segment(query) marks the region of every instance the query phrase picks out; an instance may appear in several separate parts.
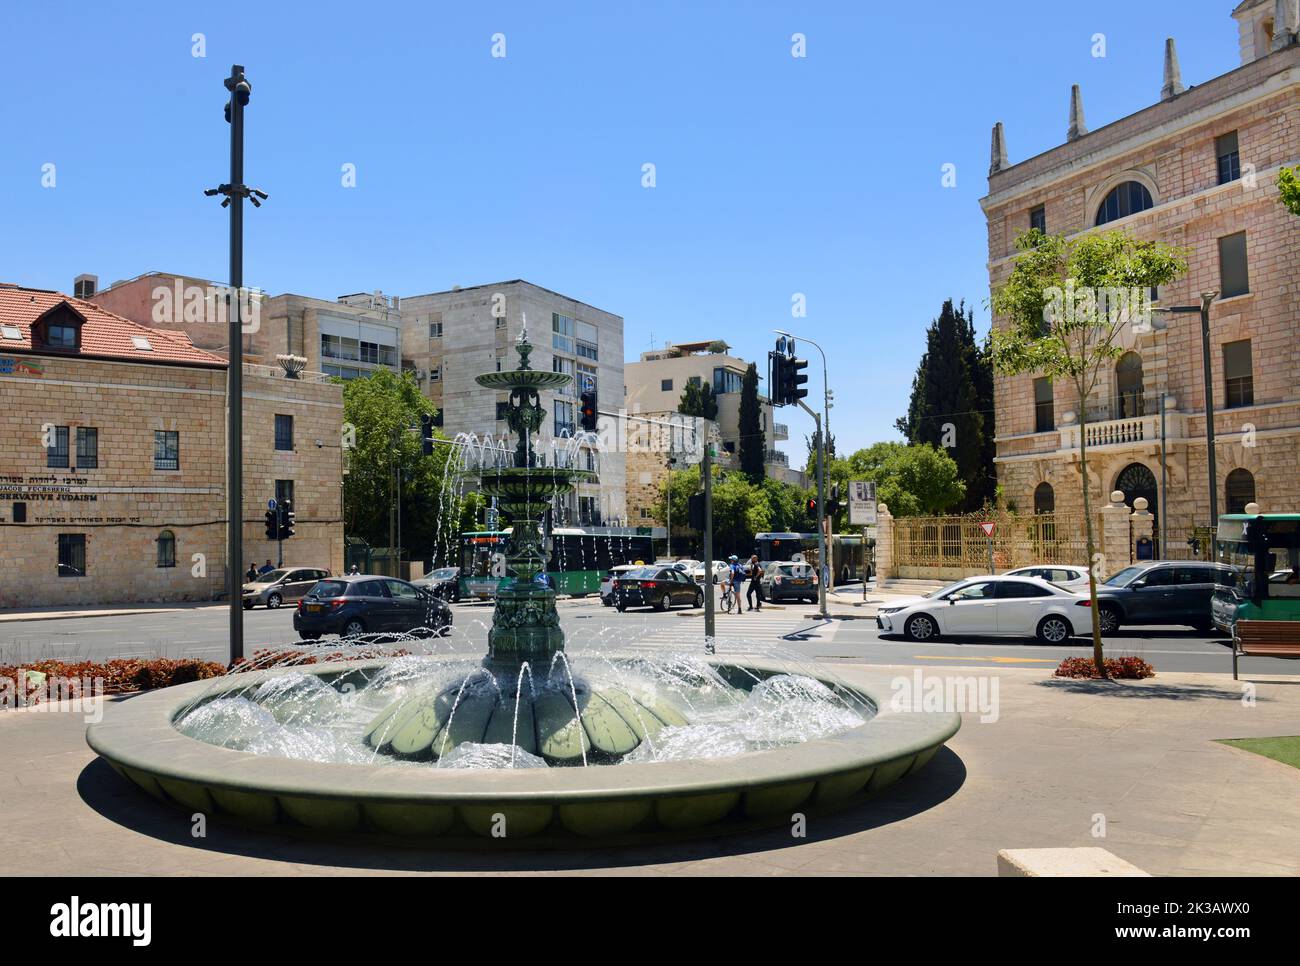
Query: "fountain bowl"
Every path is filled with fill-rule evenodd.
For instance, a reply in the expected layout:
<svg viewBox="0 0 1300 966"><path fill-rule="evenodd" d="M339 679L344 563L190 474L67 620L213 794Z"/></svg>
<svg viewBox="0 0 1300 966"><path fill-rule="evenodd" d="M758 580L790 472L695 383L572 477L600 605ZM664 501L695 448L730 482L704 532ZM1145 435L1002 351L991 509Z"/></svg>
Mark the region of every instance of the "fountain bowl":
<svg viewBox="0 0 1300 966"><path fill-rule="evenodd" d="M124 778L160 802L242 826L291 835L428 848L588 848L594 845L636 845L790 825L793 816L854 805L922 768L958 730L961 718L955 713L893 710L886 695L855 685L854 689L873 704L877 713L860 726L828 737L726 757L567 768L462 770L395 766L381 757L372 764L331 764L259 755L208 744L180 733L175 723L194 703L248 687L284 671L270 669L231 675L228 682L199 681L144 694L108 706L102 720L87 729L88 746ZM363 685L387 663L383 659L313 665L307 670L337 689ZM749 658L712 662L723 672L741 670L758 677L785 672L778 664Z"/></svg>

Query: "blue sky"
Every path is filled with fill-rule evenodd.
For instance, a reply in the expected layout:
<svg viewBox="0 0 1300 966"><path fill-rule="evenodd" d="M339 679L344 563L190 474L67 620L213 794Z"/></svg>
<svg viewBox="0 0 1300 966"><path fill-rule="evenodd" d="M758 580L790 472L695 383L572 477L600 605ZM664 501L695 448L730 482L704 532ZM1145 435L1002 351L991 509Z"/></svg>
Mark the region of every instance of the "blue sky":
<svg viewBox="0 0 1300 966"><path fill-rule="evenodd" d="M1232 0L1097 0L1072 4L1009 0L994 5L944 0L913 4L770 2L249 4L235 25L225 3L19 3L0 8L0 35L7 37L5 135L0 141L0 280L69 291L75 274L91 271L105 283L156 268L224 280L227 268L227 217L201 190L227 180L228 148L221 83L233 62L244 64L255 89L248 115L247 182L271 193L270 202L246 216L246 280L265 289L329 297L360 290L412 294L520 277L624 316L627 359L656 343L723 337L741 355L764 360L774 326L790 328L823 344L837 401L830 422L843 452L895 436L928 324L948 295L975 305L979 328L987 328L986 232L978 200L986 191L990 125L1004 120L1013 163L1064 141L1070 84L1082 84L1088 123L1095 129L1158 100L1163 40L1175 36L1189 87L1238 65ZM791 455L801 462L810 419L786 409ZM807 318L791 319L792 294L806 295ZM791 57L791 35L805 34L807 57ZM942 165L956 164L957 187L942 187ZM341 187L341 167L356 165L356 188ZM641 187L644 163L655 164L656 187ZM506 35L506 57L491 57L495 33ZM191 56L194 33L205 34L206 57ZM46 163L56 164L56 187L40 185ZM1106 57L1092 56L1096 33L1106 37Z"/></svg>

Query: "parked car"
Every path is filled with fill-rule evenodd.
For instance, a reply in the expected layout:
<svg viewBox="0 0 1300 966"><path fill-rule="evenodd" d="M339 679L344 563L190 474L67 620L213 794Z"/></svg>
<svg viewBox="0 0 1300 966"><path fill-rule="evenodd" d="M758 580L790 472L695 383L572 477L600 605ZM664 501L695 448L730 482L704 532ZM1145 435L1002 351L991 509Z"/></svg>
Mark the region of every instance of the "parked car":
<svg viewBox="0 0 1300 966"><path fill-rule="evenodd" d="M1036 577L1070 590L1087 592L1089 585L1089 577L1088 568L1081 566L1052 564L1054 565L1037 565L1019 568L1007 572L1002 576L1015 577Z"/></svg>
<svg viewBox="0 0 1300 966"><path fill-rule="evenodd" d="M813 568L806 564L794 562L773 562L766 565L760 580L760 590L764 602L794 599L817 603L819 590L818 580Z"/></svg>
<svg viewBox="0 0 1300 966"><path fill-rule="evenodd" d="M712 584L718 584L723 575L727 573L729 569L727 562L723 560L713 560L713 569ZM703 561L690 570L688 574L695 583L702 584L705 582L705 569Z"/></svg>
<svg viewBox="0 0 1300 966"><path fill-rule="evenodd" d="M411 582L414 586L431 592L442 599L451 602L457 602L461 599L460 588L460 568L453 566L435 569L420 579Z"/></svg>
<svg viewBox="0 0 1300 966"><path fill-rule="evenodd" d="M964 635L1036 638L1044 644L1064 644L1084 626L1087 615L1078 609L1079 595L1039 578L996 576L966 578L924 596L896 601L878 610L877 625L884 633L901 633L913 641L930 641L942 636Z"/></svg>
<svg viewBox="0 0 1300 966"><path fill-rule="evenodd" d="M683 559L660 558L650 566L665 567L686 571L688 571L699 562Z"/></svg>
<svg viewBox="0 0 1300 966"><path fill-rule="evenodd" d="M1189 625L1206 632L1213 627L1211 602L1217 588L1233 588L1237 582L1238 572L1230 565L1209 561L1163 561L1130 566L1119 571L1098 587L1099 623L1103 634L1113 635L1124 625ZM1081 604L1086 607L1091 603L1085 600Z"/></svg>
<svg viewBox="0 0 1300 966"><path fill-rule="evenodd" d="M604 606L614 606L614 583L616 578L642 568L632 564L625 564L611 567L600 584L600 593L601 601Z"/></svg>
<svg viewBox="0 0 1300 966"><path fill-rule="evenodd" d="M391 632L409 633L425 629L432 633L445 633L452 624L452 609L443 599L406 581L379 575L348 575L321 580L300 600L293 619L294 628L303 640L315 640L325 634L353 637L363 634Z"/></svg>
<svg viewBox="0 0 1300 966"><path fill-rule="evenodd" d="M296 601L305 595L319 580L330 577L329 570L314 568L281 568L259 575L256 580L244 584L242 600L244 609L251 609L256 606L263 605L270 609L277 609L285 602Z"/></svg>
<svg viewBox="0 0 1300 966"><path fill-rule="evenodd" d="M635 569L615 578L613 584L615 605L619 611L638 606L653 607L662 611L679 604L698 607L703 606L705 593L689 579L685 573L673 567L648 566Z"/></svg>

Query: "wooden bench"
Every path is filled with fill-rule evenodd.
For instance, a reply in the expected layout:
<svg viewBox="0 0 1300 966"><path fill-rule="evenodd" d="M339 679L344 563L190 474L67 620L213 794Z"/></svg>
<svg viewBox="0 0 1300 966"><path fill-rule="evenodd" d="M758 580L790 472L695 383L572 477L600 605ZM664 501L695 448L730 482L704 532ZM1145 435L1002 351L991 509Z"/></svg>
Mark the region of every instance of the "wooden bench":
<svg viewBox="0 0 1300 966"><path fill-rule="evenodd" d="M1289 659L1300 659L1300 621L1237 620L1234 627L1233 668L1234 681L1238 678L1238 662L1240 656L1253 656Z"/></svg>

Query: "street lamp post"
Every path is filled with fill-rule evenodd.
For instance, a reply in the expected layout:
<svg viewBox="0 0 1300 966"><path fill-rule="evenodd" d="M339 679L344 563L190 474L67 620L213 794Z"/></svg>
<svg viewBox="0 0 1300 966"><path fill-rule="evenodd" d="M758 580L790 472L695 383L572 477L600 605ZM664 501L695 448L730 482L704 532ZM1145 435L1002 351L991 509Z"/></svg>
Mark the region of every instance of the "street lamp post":
<svg viewBox="0 0 1300 966"><path fill-rule="evenodd" d="M815 342L780 329L773 329L774 333L789 339L806 342L817 348L823 359L823 415L810 412L815 419L818 444L817 451L817 516L820 578L819 583L819 617L825 620L828 616L827 605L827 587L832 569L828 564L827 553L828 541L826 533L825 500L826 428L829 423L830 397L826 354L820 345Z"/></svg>
<svg viewBox="0 0 1300 966"><path fill-rule="evenodd" d="M1198 314L1200 319L1202 347L1203 378L1205 406L1208 482L1209 486L1210 528L1216 527L1218 516L1216 448L1214 421L1215 414L1213 392L1210 337L1210 305L1220 296L1218 290L1201 293L1200 305L1176 306L1155 310L1173 314ZM1162 518L1166 514L1167 508L1161 507Z"/></svg>
<svg viewBox="0 0 1300 966"><path fill-rule="evenodd" d="M671 534L672 473L677 461L676 457L670 455L666 462L668 473L668 482L666 518L666 556L670 561L672 557Z"/></svg>

